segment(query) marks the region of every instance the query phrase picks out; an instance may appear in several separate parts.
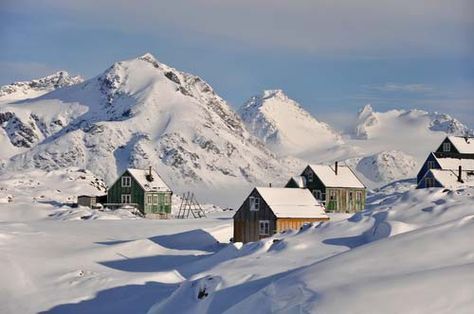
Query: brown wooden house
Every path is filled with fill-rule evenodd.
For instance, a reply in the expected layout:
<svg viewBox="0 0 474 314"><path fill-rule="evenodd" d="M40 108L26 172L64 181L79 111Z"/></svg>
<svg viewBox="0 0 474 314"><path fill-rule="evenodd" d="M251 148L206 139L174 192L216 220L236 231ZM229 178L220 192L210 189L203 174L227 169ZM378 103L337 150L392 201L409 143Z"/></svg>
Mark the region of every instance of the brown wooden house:
<svg viewBox="0 0 474 314"><path fill-rule="evenodd" d="M275 188L258 187L253 189L234 216L234 242L249 242L256 241L287 229L298 229L305 223L324 221L330 220L325 213L324 208L312 195L307 189Z"/></svg>

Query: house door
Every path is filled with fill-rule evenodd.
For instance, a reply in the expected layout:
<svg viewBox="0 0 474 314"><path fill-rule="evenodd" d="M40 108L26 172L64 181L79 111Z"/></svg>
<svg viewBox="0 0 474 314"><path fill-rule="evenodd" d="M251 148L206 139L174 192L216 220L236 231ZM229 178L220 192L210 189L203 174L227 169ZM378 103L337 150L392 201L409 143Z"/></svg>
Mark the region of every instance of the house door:
<svg viewBox="0 0 474 314"><path fill-rule="evenodd" d="M353 200L353 193L352 191L348 191L347 198L347 207L348 211L353 211L354 207Z"/></svg>

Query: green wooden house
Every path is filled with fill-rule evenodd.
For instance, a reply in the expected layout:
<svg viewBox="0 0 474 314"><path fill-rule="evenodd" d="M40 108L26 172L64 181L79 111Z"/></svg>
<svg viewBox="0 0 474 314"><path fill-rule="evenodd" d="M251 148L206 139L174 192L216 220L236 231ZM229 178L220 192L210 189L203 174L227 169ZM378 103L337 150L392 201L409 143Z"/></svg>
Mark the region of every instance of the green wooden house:
<svg viewBox="0 0 474 314"><path fill-rule="evenodd" d="M334 166L324 165L308 165L300 175L290 179L286 186L290 188L305 188L309 189L316 199L322 202L328 212L344 212L349 213L359 211L365 209L366 192L366 188L349 167L340 165L336 162Z"/></svg>
<svg viewBox="0 0 474 314"><path fill-rule="evenodd" d="M125 170L121 176L112 184L108 190L106 207L119 207L128 205L133 206L146 216L157 218L168 218L171 213L171 202L172 192L168 185L163 181L156 171L151 168L147 169L137 169L129 168Z"/></svg>

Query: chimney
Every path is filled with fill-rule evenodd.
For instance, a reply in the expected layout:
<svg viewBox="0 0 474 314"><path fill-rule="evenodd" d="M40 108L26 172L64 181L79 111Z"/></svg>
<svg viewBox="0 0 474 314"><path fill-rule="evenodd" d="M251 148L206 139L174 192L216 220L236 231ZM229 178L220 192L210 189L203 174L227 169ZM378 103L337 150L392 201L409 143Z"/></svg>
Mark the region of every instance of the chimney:
<svg viewBox="0 0 474 314"><path fill-rule="evenodd" d="M152 182L153 180L152 172L152 168L153 167L149 166L148 174L146 176L147 181Z"/></svg>
<svg viewBox="0 0 474 314"><path fill-rule="evenodd" d="M272 187L272 183L269 183L269 187L271 188Z"/></svg>
<svg viewBox="0 0 474 314"><path fill-rule="evenodd" d="M458 182L463 183L464 183L462 179L462 167L463 166L459 165L458 170Z"/></svg>
<svg viewBox="0 0 474 314"><path fill-rule="evenodd" d="M338 175L338 163L336 160L335 165L335 169L334 170L336 175Z"/></svg>

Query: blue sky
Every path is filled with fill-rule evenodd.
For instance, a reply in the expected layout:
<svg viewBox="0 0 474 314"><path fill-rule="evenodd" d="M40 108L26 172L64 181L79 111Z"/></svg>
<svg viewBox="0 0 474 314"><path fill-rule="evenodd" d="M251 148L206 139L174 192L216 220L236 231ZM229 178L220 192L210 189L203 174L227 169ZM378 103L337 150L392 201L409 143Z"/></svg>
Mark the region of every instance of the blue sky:
<svg viewBox="0 0 474 314"><path fill-rule="evenodd" d="M99 73L116 61L133 57L150 52L161 61L179 69L199 75L210 83L221 96L236 106L263 89L280 88L319 118L340 126L348 122L364 104L371 103L378 110L397 108L416 108L449 113L474 128L474 3L469 0L401 0L397 1L363 0L263 1L259 0L221 1L217 0L171 1L142 0L138 1L106 0L61 1L57 0L3 0L0 6L0 84L38 77L59 69L64 69L87 78Z"/></svg>

